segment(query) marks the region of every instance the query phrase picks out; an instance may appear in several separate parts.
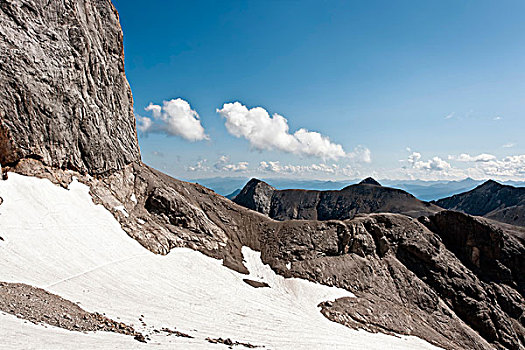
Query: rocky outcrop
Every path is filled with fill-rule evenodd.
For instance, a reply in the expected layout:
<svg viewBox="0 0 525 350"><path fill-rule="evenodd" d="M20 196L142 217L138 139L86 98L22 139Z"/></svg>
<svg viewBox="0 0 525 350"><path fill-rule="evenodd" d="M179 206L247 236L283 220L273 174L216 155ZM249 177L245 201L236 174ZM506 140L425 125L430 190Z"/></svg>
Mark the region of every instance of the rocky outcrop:
<svg viewBox="0 0 525 350"><path fill-rule="evenodd" d="M435 201L434 203L443 208L453 210L460 211L471 215L482 216L495 220L514 225L525 226L525 188L499 184L497 181L489 180L474 189L473 190Z"/></svg>
<svg viewBox="0 0 525 350"><path fill-rule="evenodd" d="M349 186L339 191L293 190L277 190L264 182L256 179L251 179L233 201L247 208L257 211L277 220L289 220L293 219L312 220L340 220L349 219L360 213L374 213L383 212L400 213L414 217L436 213L440 208L432 204L420 201L408 193L401 190L381 186L378 182L371 178L367 178L358 184Z"/></svg>
<svg viewBox="0 0 525 350"><path fill-rule="evenodd" d="M0 2L0 94L0 164L11 165L24 158L35 158L50 166L73 169L84 173L99 174L120 169L125 165L141 159L136 134L131 91L124 73L123 37L117 12L109 0L94 1L84 0L51 1L7 0Z"/></svg>
<svg viewBox="0 0 525 350"><path fill-rule="evenodd" d="M125 335L129 335L142 342L146 342L144 336L132 327L121 322L118 322L108 318L99 313L91 313L84 310L76 304L57 295L50 293L43 289L20 283L14 283L0 282L0 310L7 313L15 315L19 318L27 320L35 324L44 323L53 326L73 331L90 331L94 332L99 331L113 332Z"/></svg>
<svg viewBox="0 0 525 350"><path fill-rule="evenodd" d="M421 220L437 231L432 231L417 220L399 214L383 214L361 215L351 220L339 222L326 221L324 227L313 229L310 222L290 221L272 235L268 236L261 246L263 255L281 274L308 279L350 290L356 295L357 299L345 298L322 305L324 314L332 320L354 327L361 327L369 330L416 335L447 348L487 349L492 348L520 349L524 346L525 324L525 300L520 292L521 276L511 274L502 280L490 272L485 273L468 267L470 263L464 262L462 255L456 253L457 247L445 237L455 236L455 227L464 227L469 236L476 236L481 227L494 235L499 235L499 240L506 253L499 253L503 266L508 266L509 271L524 271L520 265L525 255L525 245L497 227L483 224L468 215L456 220L455 213L437 215ZM449 217L450 221L437 229L432 223L441 221L443 217ZM479 238L479 251L489 250L480 243L485 238ZM283 266L285 262L290 263L290 270Z"/></svg>
<svg viewBox="0 0 525 350"><path fill-rule="evenodd" d="M244 188L233 198L234 202L247 208L257 211L266 215L270 214L272 198L276 190L276 189L263 181L253 178L244 186Z"/></svg>
<svg viewBox="0 0 525 350"><path fill-rule="evenodd" d="M504 284L519 292L523 296L525 296L525 251L524 247L525 240L522 231L514 227L501 225L482 218L473 217L459 212L451 211L443 211L431 217L425 223L431 230L439 235L448 249L460 259L462 263L477 275L482 281Z"/></svg>

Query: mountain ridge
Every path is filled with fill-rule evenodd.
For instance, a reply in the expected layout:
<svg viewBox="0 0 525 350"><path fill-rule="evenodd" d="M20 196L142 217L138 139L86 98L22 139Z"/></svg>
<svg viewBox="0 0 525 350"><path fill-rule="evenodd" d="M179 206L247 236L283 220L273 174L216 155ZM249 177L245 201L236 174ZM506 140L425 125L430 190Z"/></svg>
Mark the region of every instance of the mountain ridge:
<svg viewBox="0 0 525 350"><path fill-rule="evenodd" d="M383 212L400 213L415 217L432 214L440 210L437 206L421 201L403 190L381 186L377 181L371 178L365 179L359 183L347 186L340 190L329 190L325 191L292 189L286 190L278 190L263 181L254 178L250 180L232 201L245 207L262 213L272 218L280 221L294 219L325 220L335 219L339 220L350 219L360 213L372 213Z"/></svg>
<svg viewBox="0 0 525 350"><path fill-rule="evenodd" d="M432 202L445 209L455 210L478 216L484 216L488 218L514 225L525 226L525 188L501 184L493 180L488 180L470 191L462 193Z"/></svg>

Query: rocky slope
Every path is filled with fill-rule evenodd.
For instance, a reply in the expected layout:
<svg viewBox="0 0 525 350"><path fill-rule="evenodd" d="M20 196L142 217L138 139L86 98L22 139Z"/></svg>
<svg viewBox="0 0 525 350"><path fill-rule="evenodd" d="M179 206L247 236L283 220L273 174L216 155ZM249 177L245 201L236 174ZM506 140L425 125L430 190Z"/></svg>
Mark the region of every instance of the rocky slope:
<svg viewBox="0 0 525 350"><path fill-rule="evenodd" d="M289 221L287 230L279 230L262 248L270 261L292 261L291 269L281 273L310 279L352 290L358 299L342 299L323 305L323 312L331 319L352 326L360 326L374 331L405 332L436 340L446 348L462 348L481 349L495 347L518 349L523 348L524 316L523 282L520 273L523 269L521 258L525 252L523 242L498 227L460 213L442 212L420 221L399 214L377 214L358 216L352 220L341 222L327 222L325 225L337 227L318 232L308 229L308 222ZM485 271L483 263L495 262L508 278L502 279ZM458 238L452 228L462 224L464 235ZM494 236L477 235L480 229ZM480 268L468 268L481 261ZM463 254L458 253L458 247L465 247ZM474 332L465 327L463 322L469 325Z"/></svg>
<svg viewBox="0 0 525 350"><path fill-rule="evenodd" d="M98 313L93 313L87 312L75 304L58 296L48 292L42 289L19 283L10 283L0 282L0 310L10 313L36 324L43 323L62 328L75 331L105 331L134 336L138 340L144 342L144 337L132 327L121 322L117 322L106 317Z"/></svg>
<svg viewBox="0 0 525 350"><path fill-rule="evenodd" d="M66 185L74 175L90 186L94 200L110 209L129 235L154 252L165 254L175 247L188 247L223 260L224 265L241 272L247 272L243 262L241 249L244 245L261 251L263 260L278 273L287 277L298 277L347 289L357 295L355 299L343 299L323 306L323 313L331 319L351 327L383 332L415 335L447 349L490 349L494 348L521 349L524 343L525 328L523 288L524 232L514 226L495 223L456 212L444 212L416 219L400 214L360 214L349 220L305 220L275 221L257 212L248 210L201 186L177 180L141 164L135 164L104 178L97 179L40 165L35 159L20 162L15 171L50 179Z"/></svg>
<svg viewBox="0 0 525 350"><path fill-rule="evenodd" d="M123 40L118 14L109 0L101 1L79 0L51 1L8 0L0 2L0 94L0 161L1 165L14 164L22 158L37 158L47 165L98 174L120 169L126 164L141 159L136 136L131 92L124 73Z"/></svg>
<svg viewBox="0 0 525 350"><path fill-rule="evenodd" d="M246 246L261 252L262 259L281 275L299 277L344 288L354 293L356 298L344 298L323 305L323 313L330 319L348 326L387 333L411 334L448 349L521 349L525 346L523 277L525 252L522 231L510 225L506 226L454 212L441 212L436 206L421 202L403 191L382 187L370 180L338 191L278 191L263 183L254 181L240 194L254 211L234 203L204 187L174 179L141 163L131 109L131 96L124 76L122 56L122 37L117 15L109 1L68 0L52 5L38 1L5 1L0 3L1 28L0 123L3 129L0 144L1 159L7 170L48 179L65 187L75 178L89 186L94 202L106 206L130 236L155 253L166 254L175 247L188 247L222 260L224 265L240 272L248 272L243 261L242 247ZM22 42L27 42L28 51L13 53L14 61L5 53L20 48ZM275 221L261 212L282 220L299 218L304 220ZM382 211L401 214L361 214Z"/></svg>
<svg viewBox="0 0 525 350"><path fill-rule="evenodd" d="M372 178L367 178L358 184L348 186L339 191L293 190L277 190L263 181L255 179L250 180L233 201L240 205L262 213L276 220L289 220L293 219L314 220L349 219L360 213L374 213L383 212L400 213L414 217L431 214L441 210L436 206L419 200L402 190L384 187Z"/></svg>
<svg viewBox="0 0 525 350"><path fill-rule="evenodd" d="M474 189L470 191L435 201L434 203L443 208L448 209L455 210L478 216L483 216L495 220L515 225L525 226L525 188L499 184L493 180L489 180Z"/></svg>

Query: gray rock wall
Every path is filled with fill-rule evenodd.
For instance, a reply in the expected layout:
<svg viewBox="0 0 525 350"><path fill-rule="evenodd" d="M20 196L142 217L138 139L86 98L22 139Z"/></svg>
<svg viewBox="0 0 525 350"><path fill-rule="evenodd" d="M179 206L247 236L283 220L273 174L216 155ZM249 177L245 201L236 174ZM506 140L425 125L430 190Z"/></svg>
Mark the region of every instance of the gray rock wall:
<svg viewBox="0 0 525 350"><path fill-rule="evenodd" d="M99 174L120 169L126 164L141 159L136 135L131 91L124 73L123 37L117 12L109 0L73 0L53 1L1 0L0 8L0 164L13 164L24 158L35 158L50 166L73 169L84 173Z"/></svg>

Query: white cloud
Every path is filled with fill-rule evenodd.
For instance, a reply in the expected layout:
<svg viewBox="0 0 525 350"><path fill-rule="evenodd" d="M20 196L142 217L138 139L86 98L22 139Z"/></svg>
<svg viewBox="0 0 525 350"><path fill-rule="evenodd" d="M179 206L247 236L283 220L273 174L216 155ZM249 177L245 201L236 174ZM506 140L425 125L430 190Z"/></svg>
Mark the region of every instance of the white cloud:
<svg viewBox="0 0 525 350"><path fill-rule="evenodd" d="M414 168L414 164L421 159L421 154L417 152L413 152L409 155L408 160L408 161ZM410 151L410 148L407 148L408 151Z"/></svg>
<svg viewBox="0 0 525 350"><path fill-rule="evenodd" d="M235 164L227 164L223 166L223 170L237 172L249 170L248 169L249 162L239 162Z"/></svg>
<svg viewBox="0 0 525 350"><path fill-rule="evenodd" d="M143 133L149 133L153 125L153 121L149 118L147 117L143 117L139 115L136 116L137 122L137 129Z"/></svg>
<svg viewBox="0 0 525 350"><path fill-rule="evenodd" d="M502 144L502 148L512 148L516 146L516 143L507 143L503 145Z"/></svg>
<svg viewBox="0 0 525 350"><path fill-rule="evenodd" d="M309 131L305 129L300 129L290 135L287 119L277 113L272 116L262 107L257 107L250 109L238 102L232 103L225 103L221 109L217 109L217 112L226 119L225 125L229 133L237 137L242 137L248 140L251 146L259 150L278 150L289 153L308 156L313 156L325 159L336 159L344 157L347 155L342 146L338 144L331 142L329 138L317 132Z"/></svg>
<svg viewBox="0 0 525 350"><path fill-rule="evenodd" d="M416 179L437 180L446 178L451 179L459 179L467 177L472 177L478 179L482 179L491 178L503 180L522 180L525 175L525 154L506 156L500 159L493 155L489 154L470 155L466 153L458 155L449 155L447 159L455 161L457 166L453 166L449 163L438 157L434 157L428 160L422 160L421 154L417 152L412 152L407 159L400 161L409 163L411 165L402 167L401 172L406 174L410 178ZM389 172L391 177L399 177L392 168Z"/></svg>
<svg viewBox="0 0 525 350"><path fill-rule="evenodd" d="M317 164L305 165L281 165L279 161L261 161L259 164L259 169L257 170L268 172L283 174L301 174L305 173L318 172L331 174L335 174L340 167L336 164L330 164L332 165L321 163Z"/></svg>
<svg viewBox="0 0 525 350"><path fill-rule="evenodd" d="M453 160L461 162L486 162L497 159L494 155L488 154L485 153L474 156L464 153L463 153L458 156L450 155L448 157L449 160Z"/></svg>
<svg viewBox="0 0 525 350"><path fill-rule="evenodd" d="M455 113L456 112L453 112L449 114L444 117L444 119L450 119L454 117Z"/></svg>
<svg viewBox="0 0 525 350"><path fill-rule="evenodd" d="M222 155L224 156L219 157L218 161L214 164L214 168L220 171L226 171L239 172L248 170L248 167L249 163L244 161L236 163L232 163L230 162L230 158L228 156Z"/></svg>
<svg viewBox="0 0 525 350"><path fill-rule="evenodd" d="M493 118L493 120L498 121L504 119L500 116L497 116Z"/></svg>
<svg viewBox="0 0 525 350"><path fill-rule="evenodd" d="M371 151L367 148L363 146L359 145L351 152L346 155L350 158L352 158L365 163L371 163Z"/></svg>
<svg viewBox="0 0 525 350"><path fill-rule="evenodd" d="M187 169L187 171L195 172L200 171L208 171L209 169L210 168L206 165L207 161L206 159L201 159L203 160L199 160L196 164L192 166L189 166L185 169Z"/></svg>
<svg viewBox="0 0 525 350"><path fill-rule="evenodd" d="M440 158L436 156L426 161L421 160L421 154L417 152L412 152L408 158L408 162L414 169L418 169L430 171L443 171L451 169L451 165L447 162Z"/></svg>
<svg viewBox="0 0 525 350"><path fill-rule="evenodd" d="M507 156L499 160L493 160L482 163L477 167L483 171L486 175L493 176L515 178L523 178L525 175L525 154L523 155L519 155Z"/></svg>
<svg viewBox="0 0 525 350"><path fill-rule="evenodd" d="M144 133L151 132L160 132L175 136L179 136L189 141L195 141L208 140L209 136L205 134L204 128L201 124L198 113L192 109L190 105L187 101L178 98L168 101L164 101L162 106L150 103L144 110L152 113L153 119L146 117L142 117L138 116L138 129Z"/></svg>

